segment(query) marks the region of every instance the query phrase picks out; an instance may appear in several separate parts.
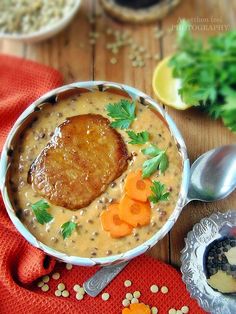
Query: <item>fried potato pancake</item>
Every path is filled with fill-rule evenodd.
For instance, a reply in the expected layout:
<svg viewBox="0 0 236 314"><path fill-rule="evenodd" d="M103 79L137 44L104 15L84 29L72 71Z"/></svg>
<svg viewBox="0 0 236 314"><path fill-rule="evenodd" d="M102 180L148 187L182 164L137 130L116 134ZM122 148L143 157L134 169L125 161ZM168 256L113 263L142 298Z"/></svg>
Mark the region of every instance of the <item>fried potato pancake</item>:
<svg viewBox="0 0 236 314"><path fill-rule="evenodd" d="M50 141L31 165L28 176L28 182L31 183L34 190L53 204L73 210L79 209L88 205L97 197L105 191L109 184L122 174L127 167L128 154L126 146L120 134L114 129L110 127L110 121L102 116L95 114L86 114L68 118L60 125L56 129Z"/></svg>

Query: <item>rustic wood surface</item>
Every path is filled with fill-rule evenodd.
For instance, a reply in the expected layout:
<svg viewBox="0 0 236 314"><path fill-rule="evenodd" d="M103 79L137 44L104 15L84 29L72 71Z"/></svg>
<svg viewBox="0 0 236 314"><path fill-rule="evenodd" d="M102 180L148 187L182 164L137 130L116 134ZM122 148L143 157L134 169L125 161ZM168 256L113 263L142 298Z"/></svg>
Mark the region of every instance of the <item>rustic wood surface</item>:
<svg viewBox="0 0 236 314"><path fill-rule="evenodd" d="M127 47L121 49L116 56L118 62L114 65L110 63L112 55L106 48L107 43L111 42L110 36L104 31L110 27L120 30L129 30L137 43L146 48L151 55L160 54L161 58L174 52L175 34L173 29L181 18L186 18L192 20L195 34L205 37L218 33L225 29L231 29L236 27L236 0L230 0L190 0L183 0L178 7L159 23L141 26L122 24L111 19L100 8L98 1L85 0L78 14L69 27L52 39L41 43L33 44L26 44L4 40L0 41L0 53L10 54L30 59L55 67L63 74L65 83L88 80L105 80L121 82L135 87L154 97L151 84L153 70L158 62L153 58L146 61L146 65L141 68L133 67L128 57L129 52ZM197 110L192 109L182 112L166 108L176 122L185 139L191 162L204 152L218 146L236 142L236 137L218 121L212 121ZM184 246L184 239L194 224L204 217L215 211L225 211L229 209L236 209L236 191L231 196L224 200L212 203L193 202L185 207L180 217L170 233L151 250L150 254L174 265L180 266L180 252ZM89 31L95 31L101 33L94 46L89 43ZM154 38L154 28L157 26L164 31L164 36L158 39ZM88 16L94 18L95 23L89 22Z"/></svg>

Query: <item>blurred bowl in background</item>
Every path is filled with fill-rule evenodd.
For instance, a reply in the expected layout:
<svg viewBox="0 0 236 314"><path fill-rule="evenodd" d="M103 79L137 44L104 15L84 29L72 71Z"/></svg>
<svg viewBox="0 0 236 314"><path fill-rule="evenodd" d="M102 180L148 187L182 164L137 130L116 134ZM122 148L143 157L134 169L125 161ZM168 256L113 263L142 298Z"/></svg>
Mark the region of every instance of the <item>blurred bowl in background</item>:
<svg viewBox="0 0 236 314"><path fill-rule="evenodd" d="M72 21L79 9L81 4L81 0L74 0L75 3L71 9L58 21L42 28L37 31L32 32L28 33L5 33L0 31L0 39L6 39L24 42L29 43L33 43L45 40L52 37L61 31L68 26L71 21Z"/></svg>

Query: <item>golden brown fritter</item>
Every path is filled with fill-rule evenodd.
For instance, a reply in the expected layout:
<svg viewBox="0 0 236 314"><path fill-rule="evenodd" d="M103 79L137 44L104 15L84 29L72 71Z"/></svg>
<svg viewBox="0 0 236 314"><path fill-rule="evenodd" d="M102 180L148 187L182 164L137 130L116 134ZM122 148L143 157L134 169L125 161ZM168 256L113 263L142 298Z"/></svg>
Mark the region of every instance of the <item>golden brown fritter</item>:
<svg viewBox="0 0 236 314"><path fill-rule="evenodd" d="M52 203L72 210L79 209L88 205L105 190L110 183L122 174L127 167L127 163L128 155L126 146L121 136L117 131L110 127L110 121L102 116L94 114L86 114L68 118L56 129L54 134L50 141L35 160L31 166L29 173L28 181L32 184L33 189Z"/></svg>

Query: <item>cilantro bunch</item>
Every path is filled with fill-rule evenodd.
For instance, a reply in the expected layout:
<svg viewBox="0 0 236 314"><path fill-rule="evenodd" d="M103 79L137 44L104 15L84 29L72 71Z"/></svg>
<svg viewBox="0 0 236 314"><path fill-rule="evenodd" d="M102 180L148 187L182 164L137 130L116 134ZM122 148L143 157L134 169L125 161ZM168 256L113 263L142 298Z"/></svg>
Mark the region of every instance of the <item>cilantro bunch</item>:
<svg viewBox="0 0 236 314"><path fill-rule="evenodd" d="M190 24L185 20L180 22L177 33L177 41L178 47L177 52L170 60L169 64L172 68L174 77L181 79L182 85L178 92L185 103L200 107L209 114L212 118L216 119L221 118L223 122L231 131L236 132L236 31L232 31L209 38L207 44L204 46L202 40L193 38L190 31Z"/></svg>

